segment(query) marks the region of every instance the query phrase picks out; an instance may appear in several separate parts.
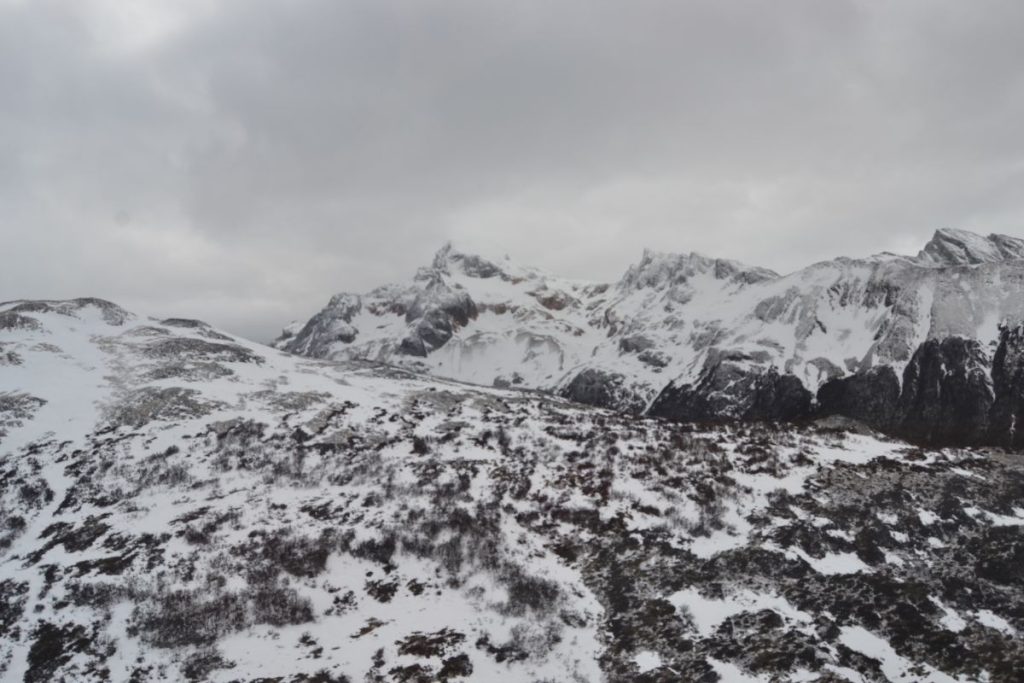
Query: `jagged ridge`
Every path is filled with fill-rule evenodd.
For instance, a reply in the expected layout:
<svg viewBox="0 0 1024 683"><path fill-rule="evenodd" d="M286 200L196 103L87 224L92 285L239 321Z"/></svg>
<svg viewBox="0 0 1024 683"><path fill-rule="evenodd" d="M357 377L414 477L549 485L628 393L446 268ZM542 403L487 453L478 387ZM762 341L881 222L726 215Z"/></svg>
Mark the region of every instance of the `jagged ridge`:
<svg viewBox="0 0 1024 683"><path fill-rule="evenodd" d="M359 358L400 365L462 381L537 389L624 411L695 420L752 419L799 419L825 412L868 419L872 426L932 443L961 442L1021 445L1017 434L1008 434L1005 420L989 419L955 435L939 423L945 419L973 420L1017 396L1017 388L1006 388L1003 399L972 392L976 406L963 413L937 404L941 395L922 393L914 384L935 381L926 373L906 374L907 367L934 342L961 338L973 341L986 386L1017 381L993 374L994 356L1008 343L999 329L1024 322L1024 239L940 229L916 258L884 255L862 259L839 258L781 276L769 270L696 254L668 254L646 251L617 284L571 281L444 247L410 285L384 287L365 295L339 296L297 332L286 333L275 343L278 348L319 358ZM861 407L860 391L884 381L883 396L894 403L878 409ZM912 411L907 404L933 402ZM1000 412L1019 410L1016 403Z"/></svg>

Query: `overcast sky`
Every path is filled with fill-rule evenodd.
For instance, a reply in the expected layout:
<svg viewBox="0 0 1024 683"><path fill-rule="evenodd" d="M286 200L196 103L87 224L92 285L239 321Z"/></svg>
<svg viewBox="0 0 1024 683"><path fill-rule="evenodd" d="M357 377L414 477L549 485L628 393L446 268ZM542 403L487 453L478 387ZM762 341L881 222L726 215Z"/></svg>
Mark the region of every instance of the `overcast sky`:
<svg viewBox="0 0 1024 683"><path fill-rule="evenodd" d="M311 315L336 291L360 291L410 275L446 240L572 277L615 280L645 247L729 257L785 271L825 258L890 250L915 253L938 226L1024 235L1024 1L782 1L424 0L0 0L0 300L91 295L112 299L140 313L197 317L264 341L290 320Z"/></svg>

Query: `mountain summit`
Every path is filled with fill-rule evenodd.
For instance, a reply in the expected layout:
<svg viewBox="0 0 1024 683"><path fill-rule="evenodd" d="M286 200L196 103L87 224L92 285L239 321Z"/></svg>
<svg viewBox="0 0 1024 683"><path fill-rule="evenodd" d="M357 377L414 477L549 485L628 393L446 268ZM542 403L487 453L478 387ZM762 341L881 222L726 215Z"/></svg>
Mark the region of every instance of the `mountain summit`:
<svg viewBox="0 0 1024 683"><path fill-rule="evenodd" d="M385 286L363 295L338 295L306 324L289 329L274 343L279 349L319 358L372 360L478 384L528 388L558 393L578 401L625 411L691 421L798 419L820 414L839 414L863 420L877 428L931 443L1024 443L1024 433L1011 427L1022 414L1017 359L1024 352L1017 326L1024 321L1024 239L940 229L916 257L837 258L782 276L763 268L696 254L666 254L647 250L617 283L580 282L462 252L447 244L410 283Z"/></svg>
<svg viewBox="0 0 1024 683"><path fill-rule="evenodd" d="M916 258L917 264L940 267L949 266L964 266L1024 259L1024 240L1004 235L992 234L986 237L971 232L946 228L936 231L933 237Z"/></svg>

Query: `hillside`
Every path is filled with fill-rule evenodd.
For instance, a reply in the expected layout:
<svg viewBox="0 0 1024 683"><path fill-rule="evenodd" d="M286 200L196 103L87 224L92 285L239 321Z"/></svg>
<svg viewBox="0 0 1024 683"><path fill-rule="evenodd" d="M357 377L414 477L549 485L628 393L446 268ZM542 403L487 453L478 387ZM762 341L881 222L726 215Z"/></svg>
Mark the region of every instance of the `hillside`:
<svg viewBox="0 0 1024 683"><path fill-rule="evenodd" d="M1024 678L1024 506L1024 462L995 450L921 450L844 420L791 426L764 424L685 425L596 408L537 393L468 385L360 360L326 361L293 356L228 335L196 320L153 320L97 299L0 303L0 679L14 681L739 681L1018 681ZM604 319L610 307L580 303L612 296L589 285L556 284L520 311L497 312L499 300L472 293L476 312L426 360L473 330L469 321L518 319L554 333L564 320ZM770 273L725 263L693 275L737 293L779 281ZM505 269L481 281L515 292L531 275ZM363 299L348 323L361 335L382 299ZM469 309L453 287L424 307L428 311ZM482 274L488 266L447 253L448 269ZM636 296L659 297L640 270L635 272ZM297 334L312 355L316 335ZM626 323L606 343L628 338Z"/></svg>

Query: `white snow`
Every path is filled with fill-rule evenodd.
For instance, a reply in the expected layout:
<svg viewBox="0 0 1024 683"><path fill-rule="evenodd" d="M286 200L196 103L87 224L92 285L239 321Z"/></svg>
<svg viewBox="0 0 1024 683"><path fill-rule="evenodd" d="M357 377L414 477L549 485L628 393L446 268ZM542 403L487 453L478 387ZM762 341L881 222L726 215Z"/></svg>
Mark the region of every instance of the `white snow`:
<svg viewBox="0 0 1024 683"><path fill-rule="evenodd" d="M754 612L766 609L771 609L790 622L805 623L812 621L811 615L794 608L784 597L757 593L749 590L742 590L719 599L706 598L692 588L678 591L667 598L678 609L685 608L685 613L689 614L699 634L706 637L712 634L723 621L732 616L745 612Z"/></svg>
<svg viewBox="0 0 1024 683"><path fill-rule="evenodd" d="M884 673L891 681L908 680L919 681L923 683L958 683L955 679L927 665L913 663L898 654L888 642L860 626L846 626L841 629L840 640L846 646L879 662Z"/></svg>
<svg viewBox="0 0 1024 683"><path fill-rule="evenodd" d="M736 683L767 683L767 677L755 676L745 672L735 665L731 663L722 661L708 657L708 661L723 682Z"/></svg>
<svg viewBox="0 0 1024 683"><path fill-rule="evenodd" d="M636 653L633 659L637 666L640 673L644 673L662 667L662 661L659 655L655 652L648 650L644 650Z"/></svg>
<svg viewBox="0 0 1024 683"><path fill-rule="evenodd" d="M768 542L765 548L781 552L791 559L801 559L812 567L816 572L826 575L834 575L849 574L861 572L871 572L872 568L861 560L855 553L828 553L819 558L815 558L799 547L793 547L782 549L775 545Z"/></svg>
<svg viewBox="0 0 1024 683"><path fill-rule="evenodd" d="M1017 630L1008 622L1003 618L987 609L978 611L974 613L975 618L983 625L1002 632L1008 635L1013 636L1017 634Z"/></svg>
<svg viewBox="0 0 1024 683"><path fill-rule="evenodd" d="M951 632L958 633L968 626L968 622L961 617L956 611L943 603L937 598L933 596L929 599L944 612L944 616L940 619L940 623Z"/></svg>

